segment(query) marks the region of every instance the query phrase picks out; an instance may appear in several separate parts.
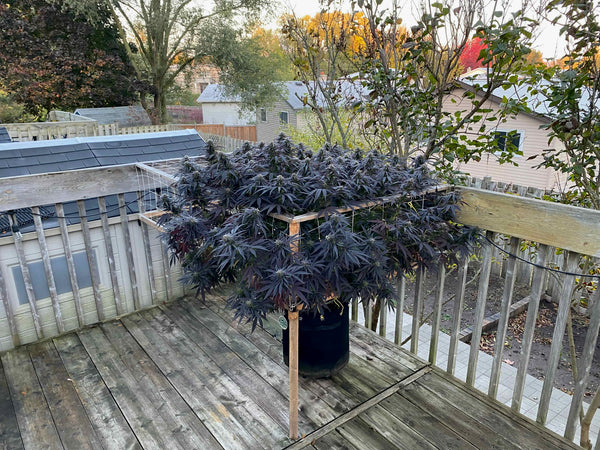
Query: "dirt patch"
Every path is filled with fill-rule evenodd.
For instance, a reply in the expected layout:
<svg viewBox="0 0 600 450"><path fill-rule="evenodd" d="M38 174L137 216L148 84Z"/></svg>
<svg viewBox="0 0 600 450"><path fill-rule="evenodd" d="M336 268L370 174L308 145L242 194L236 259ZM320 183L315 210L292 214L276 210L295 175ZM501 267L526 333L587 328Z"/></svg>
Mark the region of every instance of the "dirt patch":
<svg viewBox="0 0 600 450"><path fill-rule="evenodd" d="M551 302L542 300L540 304L528 368L528 374L543 380L551 347L558 306ZM527 310L510 319L503 352L503 362L519 368L519 357ZM474 325L479 280L477 267L469 267L467 279L469 283L466 289L464 306L461 318L461 330ZM565 333L554 386L572 395L574 387L574 380L571 363L567 333ZM456 270L449 273L446 279L440 325L441 331L449 334L453 321L454 296L457 283ZM485 310L485 318L498 313L501 305L504 287L504 279L497 274L491 274ZM572 310L573 332L577 357L580 358L583 348L590 319ZM426 322L430 324L436 295L436 274L428 275L425 285L426 296L421 316L427 318ZM587 387L585 399L590 401L600 382L600 368L598 364L593 364L590 374L590 380ZM496 337L496 330L484 332L480 344L480 349L493 356ZM530 294L530 286L516 283L513 295L513 303L522 299ZM414 294L414 282L408 282L407 287L407 295L404 308L407 313L412 314ZM596 345L594 361L600 359L600 345Z"/></svg>

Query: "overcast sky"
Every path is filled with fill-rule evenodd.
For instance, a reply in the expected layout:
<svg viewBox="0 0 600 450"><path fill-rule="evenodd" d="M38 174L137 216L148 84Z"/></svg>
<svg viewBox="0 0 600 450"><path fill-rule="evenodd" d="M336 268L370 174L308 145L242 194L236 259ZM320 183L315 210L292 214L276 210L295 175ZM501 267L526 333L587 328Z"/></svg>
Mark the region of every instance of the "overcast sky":
<svg viewBox="0 0 600 450"><path fill-rule="evenodd" d="M559 37L558 27L552 27L549 23L540 27L539 34L534 44L534 48L542 52L544 58L559 58L563 56L564 50L564 45L563 40ZM316 14L320 9L319 0L281 0L283 9L294 11L296 15L300 16ZM409 26L415 23L416 12L408 5L402 15L405 24ZM516 5L521 5L521 0L508 0ZM384 3L391 2L390 0L384 0ZM406 0L406 4L412 3ZM273 22L272 27L277 25ZM348 6L345 10L350 10Z"/></svg>

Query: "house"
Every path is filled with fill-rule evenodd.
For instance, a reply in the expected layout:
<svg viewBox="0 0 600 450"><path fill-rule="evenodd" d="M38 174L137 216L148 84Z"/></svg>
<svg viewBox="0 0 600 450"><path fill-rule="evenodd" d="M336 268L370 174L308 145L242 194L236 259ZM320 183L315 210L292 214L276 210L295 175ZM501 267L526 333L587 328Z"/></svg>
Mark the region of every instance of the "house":
<svg viewBox="0 0 600 450"><path fill-rule="evenodd" d="M74 114L94 120L99 124L110 124L118 122L119 126L124 127L147 125L151 125L152 124L151 120L146 111L141 105L131 105L129 106L90 108L80 108L75 110Z"/></svg>
<svg viewBox="0 0 600 450"><path fill-rule="evenodd" d="M204 124L223 124L226 126L242 126L254 124L255 119L254 114L242 109L240 97L229 95L225 92L224 86L217 84L209 84L202 92L196 101L202 106L202 115Z"/></svg>
<svg viewBox="0 0 600 450"><path fill-rule="evenodd" d="M262 142L270 142L282 131L289 127L294 127L300 130L306 129L314 116L310 108L306 104L304 99L308 97L309 93L306 85L300 81L290 81L284 83L284 95L271 106L258 109L256 113L257 141ZM336 88L341 94L341 102L353 102L364 94L364 89L360 83L345 80L341 80L336 83ZM326 107L324 98L317 96L317 105Z"/></svg>
<svg viewBox="0 0 600 450"><path fill-rule="evenodd" d="M475 178L491 177L493 181L508 183L548 190L564 188L566 181L566 176L551 169L535 167L542 161L539 157L530 161L529 157L540 154L542 150L549 148L548 133L543 127L550 123L544 104L531 97L528 102L532 112L528 113L523 112L511 117L507 117L505 122L499 123L491 121L486 122L488 132L494 132L498 137L498 143L500 147L504 147L507 138L511 139L514 144L523 154L514 156L513 161L518 165L508 164L499 164L497 155L490 153L483 154L480 161L474 161L458 164L457 168ZM485 73L477 70L468 73L457 81L457 86L445 97L443 107L445 111L451 113L460 111L465 112L472 108L472 101L464 96L466 91L475 92L476 96L482 95L474 86L484 83ZM492 95L482 107L493 111L485 115L493 116L500 109L503 98L516 99L526 97L526 86L515 87L505 89L501 87L493 91ZM561 145L556 142L551 142L552 146ZM478 134L475 129L472 134Z"/></svg>

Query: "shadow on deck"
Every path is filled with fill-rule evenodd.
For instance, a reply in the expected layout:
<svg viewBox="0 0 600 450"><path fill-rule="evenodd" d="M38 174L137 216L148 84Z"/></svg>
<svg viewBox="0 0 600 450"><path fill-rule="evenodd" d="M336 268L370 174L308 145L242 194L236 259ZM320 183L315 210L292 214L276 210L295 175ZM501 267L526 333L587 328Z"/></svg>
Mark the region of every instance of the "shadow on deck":
<svg viewBox="0 0 600 450"><path fill-rule="evenodd" d="M232 315L215 296L205 306L195 301L180 301L3 354L0 369L0 448L91 448L224 449L301 448L487 448L561 449L578 447L497 403L359 325L351 324L351 356L349 366L332 379L314 380L300 379L300 433L306 437L293 444L287 437L288 415L288 370L281 360L281 343L261 328L250 334L249 327L232 324Z"/></svg>

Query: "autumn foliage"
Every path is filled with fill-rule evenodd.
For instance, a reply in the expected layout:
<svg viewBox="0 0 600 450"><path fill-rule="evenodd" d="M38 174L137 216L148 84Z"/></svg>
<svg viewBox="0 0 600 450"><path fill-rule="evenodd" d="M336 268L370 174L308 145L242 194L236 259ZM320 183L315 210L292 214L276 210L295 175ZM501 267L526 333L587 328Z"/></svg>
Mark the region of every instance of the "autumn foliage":
<svg viewBox="0 0 600 450"><path fill-rule="evenodd" d="M464 49L459 58L461 64L465 71L472 70L478 68L483 67L482 60L480 57L482 50L486 50L486 46L481 38L476 37L467 42Z"/></svg>
<svg viewBox="0 0 600 450"><path fill-rule="evenodd" d="M135 98L134 81L131 68L114 27L104 24L95 27L85 20L59 5L55 6L41 0L22 0L17 3L0 3L0 40L2 47L0 54L0 88L10 94L14 100L25 105L29 112L39 115L53 109L73 109L77 107L113 106L131 103Z"/></svg>

